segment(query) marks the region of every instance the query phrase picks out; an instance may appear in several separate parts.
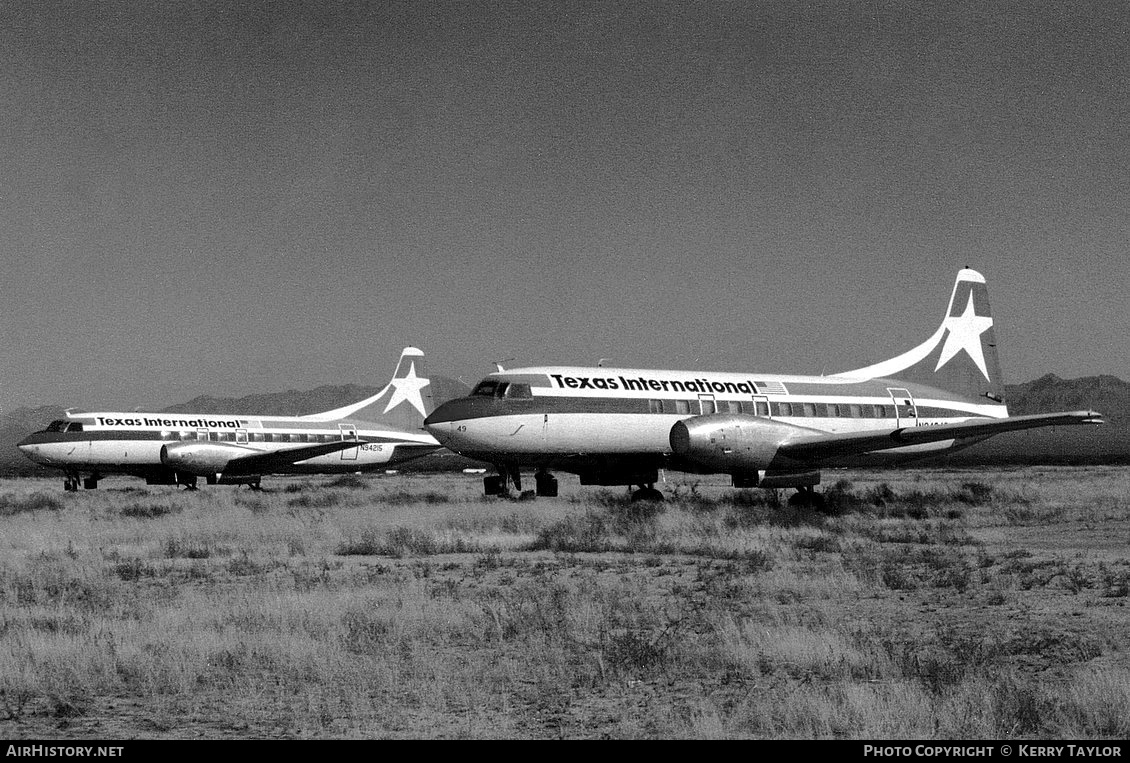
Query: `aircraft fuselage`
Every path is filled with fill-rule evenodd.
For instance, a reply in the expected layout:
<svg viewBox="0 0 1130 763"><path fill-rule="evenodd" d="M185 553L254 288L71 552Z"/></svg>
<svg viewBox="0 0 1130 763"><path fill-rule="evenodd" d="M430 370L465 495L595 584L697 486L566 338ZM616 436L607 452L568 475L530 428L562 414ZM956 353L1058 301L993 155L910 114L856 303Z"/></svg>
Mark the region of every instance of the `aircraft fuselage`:
<svg viewBox="0 0 1130 763"><path fill-rule="evenodd" d="M73 472L125 473L167 481L176 474L210 477L223 473L230 480L251 475L254 471L226 469L227 464L238 457L280 455L299 449L322 450L320 454L291 463L281 460L265 471L272 473L340 473L372 470L424 455L440 447L425 431L416 435L377 428L364 423L314 422L294 418L123 412L86 413L53 423L47 429L29 435L17 445L28 458L40 464Z"/></svg>
<svg viewBox="0 0 1130 763"><path fill-rule="evenodd" d="M729 414L757 418L763 428L782 430L782 437L804 433L851 433L948 424L976 418L1004 418L1008 413L1004 404L988 399L976 404L946 391L900 381L686 371L568 367L521 368L492 374L479 384L472 395L440 405L426 421L427 428L442 444L469 457L584 472L595 464L626 459L700 472L693 464L681 463L670 442L673 424L692 417ZM954 448L953 439L843 458L842 464L894 462ZM773 465L770 453L763 468Z"/></svg>

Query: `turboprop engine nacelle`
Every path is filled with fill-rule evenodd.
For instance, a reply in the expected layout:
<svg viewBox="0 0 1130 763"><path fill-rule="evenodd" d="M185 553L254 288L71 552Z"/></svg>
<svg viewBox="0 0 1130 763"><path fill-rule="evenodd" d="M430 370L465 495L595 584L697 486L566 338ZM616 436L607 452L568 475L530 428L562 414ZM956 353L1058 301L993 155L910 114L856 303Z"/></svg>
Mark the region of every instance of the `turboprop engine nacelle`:
<svg viewBox="0 0 1130 763"><path fill-rule="evenodd" d="M674 424L669 435L672 451L679 456L716 473L747 474L770 469L780 445L812 430L765 418L738 414L711 414L685 419Z"/></svg>
<svg viewBox="0 0 1130 763"><path fill-rule="evenodd" d="M160 456L162 463L170 469L202 476L213 476L222 472L230 461L235 458L248 455L249 451L238 447L208 442L185 442L162 446Z"/></svg>

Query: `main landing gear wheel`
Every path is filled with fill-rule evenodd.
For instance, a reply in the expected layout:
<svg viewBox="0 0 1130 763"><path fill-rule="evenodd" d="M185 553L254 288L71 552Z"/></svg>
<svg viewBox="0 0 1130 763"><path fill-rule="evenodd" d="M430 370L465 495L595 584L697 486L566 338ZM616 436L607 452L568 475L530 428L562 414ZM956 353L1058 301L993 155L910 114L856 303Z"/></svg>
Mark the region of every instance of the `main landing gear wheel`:
<svg viewBox="0 0 1130 763"><path fill-rule="evenodd" d="M661 491L655 489L653 485L649 484L631 493L630 501L633 503L641 501L661 502L665 500Z"/></svg>
<svg viewBox="0 0 1130 763"><path fill-rule="evenodd" d="M503 475L490 475L483 478L484 488L484 495L489 496L502 496L506 495L506 491L504 479Z"/></svg>
<svg viewBox="0 0 1130 763"><path fill-rule="evenodd" d="M805 486L797 489L796 493L789 497L788 502L789 506L812 508L818 510L823 510L825 505L824 495L813 490L811 486Z"/></svg>
<svg viewBox="0 0 1130 763"><path fill-rule="evenodd" d="M558 482L555 476L546 471L539 471L535 473L535 492L538 497L554 497L558 496Z"/></svg>

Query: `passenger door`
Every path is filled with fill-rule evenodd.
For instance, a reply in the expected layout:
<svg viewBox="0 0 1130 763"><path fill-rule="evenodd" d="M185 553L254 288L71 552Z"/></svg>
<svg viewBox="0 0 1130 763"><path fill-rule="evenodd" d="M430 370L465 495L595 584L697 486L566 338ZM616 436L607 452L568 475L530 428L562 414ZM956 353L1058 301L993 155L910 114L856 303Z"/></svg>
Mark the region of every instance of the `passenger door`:
<svg viewBox="0 0 1130 763"><path fill-rule="evenodd" d="M896 419L896 428L918 426L917 406L911 393L906 388L887 388L894 404Z"/></svg>
<svg viewBox="0 0 1130 763"><path fill-rule="evenodd" d="M342 441L346 441L356 439L357 435L357 430L355 425L349 424L339 424L340 436ZM357 460L359 451L359 447L351 447L341 451L341 460Z"/></svg>

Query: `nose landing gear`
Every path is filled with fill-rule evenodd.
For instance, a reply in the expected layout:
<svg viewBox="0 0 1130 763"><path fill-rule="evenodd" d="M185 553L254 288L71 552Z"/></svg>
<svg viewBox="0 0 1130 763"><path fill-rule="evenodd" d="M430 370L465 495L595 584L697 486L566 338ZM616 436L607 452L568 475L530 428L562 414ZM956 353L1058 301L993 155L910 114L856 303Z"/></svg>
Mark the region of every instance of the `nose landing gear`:
<svg viewBox="0 0 1130 763"><path fill-rule="evenodd" d="M83 488L89 490L97 489L101 475L96 472L87 477L83 478L78 472L72 471L65 472L64 489L67 492L78 492L80 481Z"/></svg>
<svg viewBox="0 0 1130 763"><path fill-rule="evenodd" d="M520 469L516 466L506 465L497 465L498 474L484 477L484 495L504 497L509 496L511 483L519 496L529 495L523 493ZM558 497L558 482L556 477L545 469L540 469L534 474L535 484L534 495L540 497Z"/></svg>

